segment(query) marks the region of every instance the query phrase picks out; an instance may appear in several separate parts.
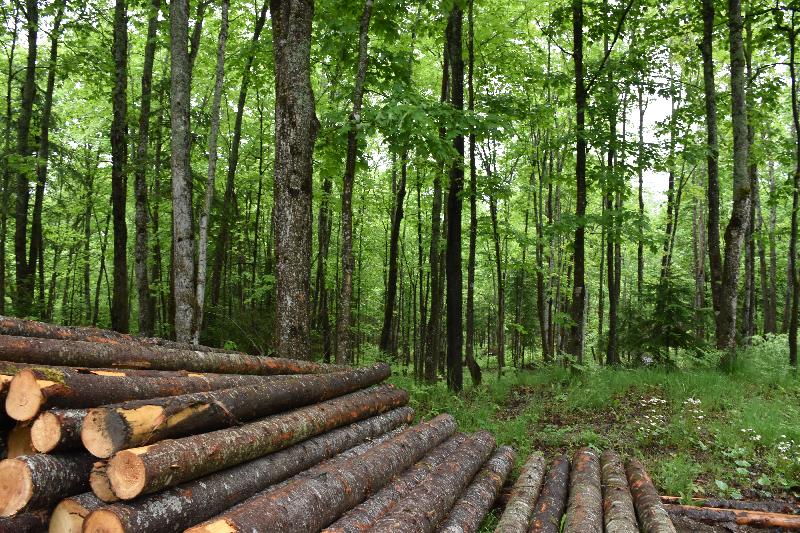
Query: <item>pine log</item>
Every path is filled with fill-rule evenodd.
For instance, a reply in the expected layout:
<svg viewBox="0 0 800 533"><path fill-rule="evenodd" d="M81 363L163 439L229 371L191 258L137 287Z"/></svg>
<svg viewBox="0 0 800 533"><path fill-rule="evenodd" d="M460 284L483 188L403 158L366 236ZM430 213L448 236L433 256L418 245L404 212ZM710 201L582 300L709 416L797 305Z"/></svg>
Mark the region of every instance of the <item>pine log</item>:
<svg viewBox="0 0 800 533"><path fill-rule="evenodd" d="M570 476L570 462L568 456L562 455L555 458L549 465L541 493L536 503L529 533L559 533L562 518L566 508Z"/></svg>
<svg viewBox="0 0 800 533"><path fill-rule="evenodd" d="M324 373L344 370L346 367L316 363L309 361L277 358L244 354L209 351L182 350L153 345L131 344L115 344L9 336L0 336L0 359L7 361L51 365L143 369L166 370L185 370L193 372L206 372L259 375Z"/></svg>
<svg viewBox="0 0 800 533"><path fill-rule="evenodd" d="M99 499L91 492L87 492L64 499L56 506L52 513L49 524L49 533L82 533L84 522L89 513L106 505L103 501Z"/></svg>
<svg viewBox="0 0 800 533"><path fill-rule="evenodd" d="M96 408L89 411L81 435L84 447L97 457L108 458L118 451L152 443L160 440L215 430L289 409L322 401L371 386L389 377L391 370L387 364L380 363L372 366L347 372L305 376L279 382L148 400L128 402L119 405Z"/></svg>
<svg viewBox="0 0 800 533"><path fill-rule="evenodd" d="M707 507L699 507L671 504L665 504L665 508L669 515L685 517L699 522L712 523L724 523L757 528L779 528L787 530L800 530L800 516L789 514L782 514L776 513Z"/></svg>
<svg viewBox="0 0 800 533"><path fill-rule="evenodd" d="M638 533L639 529L632 498L628 485L624 467L621 459L616 453L607 450L602 453L600 459L602 475L603 513L605 528L605 533Z"/></svg>
<svg viewBox="0 0 800 533"><path fill-rule="evenodd" d="M47 527L50 515L50 510L41 510L20 514L10 517L0 517L0 533L40 533L47 531Z"/></svg>
<svg viewBox="0 0 800 533"><path fill-rule="evenodd" d="M94 462L89 478L89 485L92 493L102 501L108 503L116 502L120 500L113 491L107 472L108 463L104 460Z"/></svg>
<svg viewBox="0 0 800 533"><path fill-rule="evenodd" d="M631 458L626 461L626 472L641 530L645 533L675 533L676 531L662 503L649 475L641 463L636 458Z"/></svg>
<svg viewBox="0 0 800 533"><path fill-rule="evenodd" d="M265 418L242 426L176 439L167 440L148 446L121 451L114 455L109 462L108 475L115 494L122 499L130 499L203 476L262 456L337 427L369 417L406 404L408 400L408 392L386 385L353 393L321 403Z"/></svg>
<svg viewBox="0 0 800 533"><path fill-rule="evenodd" d="M466 434L460 433L455 435L434 449L414 465L369 498L346 513L335 522L325 529L323 533L356 533L366 530L393 508L396 503L407 493L422 482L429 474L433 470L454 454L467 438Z"/></svg>
<svg viewBox="0 0 800 533"><path fill-rule="evenodd" d="M601 484L600 463L596 453L588 448L581 448L573 455L573 469L570 481L570 490L563 533L603 533L603 505Z"/></svg>
<svg viewBox="0 0 800 533"><path fill-rule="evenodd" d="M496 528L494 533L525 533L529 527L536 500L539 495L544 475L545 465L544 459L541 454L534 453L527 460L519 476L514 485L505 509Z"/></svg>
<svg viewBox="0 0 800 533"><path fill-rule="evenodd" d="M31 427L30 423L18 423L7 433L6 454L6 458L10 459L26 455L30 455L36 453L31 441Z"/></svg>
<svg viewBox="0 0 800 533"><path fill-rule="evenodd" d="M724 509L733 509L774 513L783 514L791 514L800 515L800 506L790 502L774 501L733 500L712 498L691 498L691 506L704 507L712 507ZM682 498L677 496L667 496L661 495L660 499L663 504L683 504Z"/></svg>
<svg viewBox="0 0 800 533"><path fill-rule="evenodd" d="M151 533L169 533L183 530L220 513L274 484L300 473L329 458L393 430L403 424L410 423L413 418L413 410L408 407L402 407L386 413L334 430L255 460L130 502L116 503L90 515L86 522L86 533L134 533L144 531Z"/></svg>
<svg viewBox="0 0 800 533"><path fill-rule="evenodd" d="M40 453L47 453L73 451L81 448L80 432L86 411L81 409L55 409L41 413L31 425L31 440L33 448Z"/></svg>
<svg viewBox="0 0 800 533"><path fill-rule="evenodd" d="M243 386L264 384L274 379L261 376L243 375L198 374L181 377L154 377L132 376L120 371L104 372L77 372L35 368L25 368L15 375L10 384L5 404L8 415L19 421L33 420L44 407L69 408L93 407L133 400L146 399ZM278 378L279 382L287 381L287 378Z"/></svg>
<svg viewBox="0 0 800 533"><path fill-rule="evenodd" d="M285 533L316 531L331 523L340 515L361 502L373 492L379 490L395 475L412 465L455 432L456 424L451 415L440 415L428 422L424 422L407 430L400 435L383 443L355 459L329 462L322 473L310 478L299 479L274 491L268 491L255 495L238 506L211 520L187 530L188 533L200 533L252 531L278 531Z"/></svg>
<svg viewBox="0 0 800 533"><path fill-rule="evenodd" d="M459 448L458 452L433 470L427 478L399 501L392 511L376 522L370 530L375 533L403 533L432 532L447 515L457 499L470 483L476 474L495 449L496 441L488 431L479 431L469 437Z"/></svg>
<svg viewBox="0 0 800 533"><path fill-rule="evenodd" d="M92 458L86 454L72 454L58 455L36 454L0 461L0 516L9 516L22 512L47 508L56 504L59 500L88 490L88 479L92 466Z"/></svg>
<svg viewBox="0 0 800 533"><path fill-rule="evenodd" d="M474 533L478 531L485 517L494 504L514 464L515 454L513 448L506 446L500 446L478 473L453 506L447 518L437 529L438 533Z"/></svg>

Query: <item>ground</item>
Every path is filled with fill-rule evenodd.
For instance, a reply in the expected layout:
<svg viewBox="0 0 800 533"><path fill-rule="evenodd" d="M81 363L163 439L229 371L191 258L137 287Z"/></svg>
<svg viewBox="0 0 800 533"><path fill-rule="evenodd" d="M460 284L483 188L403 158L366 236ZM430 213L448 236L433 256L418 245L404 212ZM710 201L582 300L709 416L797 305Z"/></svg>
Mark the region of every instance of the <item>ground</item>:
<svg viewBox="0 0 800 533"><path fill-rule="evenodd" d="M425 418L447 411L455 416L462 430L490 429L501 444L510 444L518 451L518 466L531 451L538 450L549 456L573 451L582 446L592 446L600 450L609 448L642 459L661 494L685 497L709 496L732 499L773 499L796 501L800 496L800 378L788 369L785 337L779 336L759 341L740 351L732 368L721 371L713 353L698 357L683 356L678 369L640 368L585 368L578 371L560 366L521 370L508 369L498 378L496 369L484 369L485 383L478 388L467 384L463 393L452 396L441 383L434 386L416 384L401 367L392 380L412 393L411 403L418 415Z"/></svg>

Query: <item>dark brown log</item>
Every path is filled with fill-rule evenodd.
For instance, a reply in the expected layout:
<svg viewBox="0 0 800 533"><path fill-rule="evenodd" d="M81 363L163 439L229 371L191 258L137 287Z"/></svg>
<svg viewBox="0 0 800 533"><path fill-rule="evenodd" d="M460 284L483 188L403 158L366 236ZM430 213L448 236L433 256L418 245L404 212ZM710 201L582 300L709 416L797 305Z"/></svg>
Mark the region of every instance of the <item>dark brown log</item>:
<svg viewBox="0 0 800 533"><path fill-rule="evenodd" d="M502 445L485 464L452 507L448 516L436 531L440 533L474 533L478 531L486 515L492 508L514 464L515 453L512 447Z"/></svg>
<svg viewBox="0 0 800 533"><path fill-rule="evenodd" d="M240 386L261 384L274 379L282 380L287 378L276 378L250 375L218 374L199 374L182 377L150 377L132 376L120 371L103 371L77 372L47 368L32 367L23 369L15 375L10 384L5 404L7 414L16 420L25 421L34 419L44 407L73 408L93 407L131 400L161 397Z"/></svg>
<svg viewBox="0 0 800 533"><path fill-rule="evenodd" d="M93 493L88 492L64 499L56 506L52 513L49 524L49 533L81 533L85 519L89 513L106 505L103 501L97 498Z"/></svg>
<svg viewBox="0 0 800 533"><path fill-rule="evenodd" d="M665 508L669 515L689 518L696 521L710 523L723 523L760 528L779 528L787 530L800 530L800 516L789 514L784 514L733 509L725 509L709 507L698 507L670 504L665 504Z"/></svg>
<svg viewBox="0 0 800 533"><path fill-rule="evenodd" d="M50 515L50 510L40 510L32 512L19 514L12 517L0 517L0 533L40 533L46 531Z"/></svg>
<svg viewBox="0 0 800 533"><path fill-rule="evenodd" d="M422 532L431 533L447 515L459 496L494 450L496 442L493 436L487 431L480 431L470 436L459 448L458 452L452 455L443 463L433 470L427 478L399 501L392 511L376 522L370 531L377 533L407 532L411 533Z"/></svg>
<svg viewBox="0 0 800 533"><path fill-rule="evenodd" d="M529 527L535 504L541 490L545 467L545 461L541 454L534 453L527 460L519 476L514 485L508 502L495 530L496 533L525 533Z"/></svg>
<svg viewBox="0 0 800 533"><path fill-rule="evenodd" d="M89 485L93 494L104 502L109 503L120 501L113 491L107 473L107 461L96 461L93 465L89 478Z"/></svg>
<svg viewBox="0 0 800 533"><path fill-rule="evenodd" d="M31 425L28 423L19 423L8 432L6 446L6 457L10 459L21 456L35 454L31 439Z"/></svg>
<svg viewBox="0 0 800 533"><path fill-rule="evenodd" d="M558 533L561 529L561 519L567 506L567 494L569 490L569 458L565 455L561 455L553 460L548 468L541 494L536 504L536 508L531 523L530 533Z"/></svg>
<svg viewBox="0 0 800 533"><path fill-rule="evenodd" d="M213 520L191 528L187 532L194 533L250 531L280 531L284 533L316 531L331 523L341 514L364 500L371 492L379 490L395 475L416 462L430 450L453 434L456 428L455 420L449 415L441 415L428 422L424 422L407 430L400 435L383 443L355 459L344 461L331 461L319 475L289 483L277 490L258 494Z"/></svg>
<svg viewBox="0 0 800 533"><path fill-rule="evenodd" d="M691 505L701 507L712 507L724 509L733 509L774 513L783 514L796 514L800 515L800 505L789 502L775 501L761 501L733 500L710 498L691 498ZM665 504L682 504L682 498L677 496L662 496L660 498L661 502Z"/></svg>
<svg viewBox="0 0 800 533"><path fill-rule="evenodd" d="M604 451L601 455L600 459L602 475L603 510L605 533L638 533L639 530L634 507L622 461L618 455L611 451Z"/></svg>
<svg viewBox="0 0 800 533"><path fill-rule="evenodd" d="M631 458L626 461L626 472L641 530L645 533L675 533L675 528L659 498L658 494L648 474L641 463L636 458Z"/></svg>
<svg viewBox="0 0 800 533"><path fill-rule="evenodd" d="M431 471L455 453L467 438L467 434L457 434L444 443L437 447L422 459L371 497L345 514L338 520L325 529L324 533L357 533L368 529L378 520L393 508L403 496L417 486L429 475Z"/></svg>
<svg viewBox="0 0 800 533"><path fill-rule="evenodd" d="M240 427L225 429L175 440L167 440L145 447L118 452L109 462L108 474L115 494L122 499L129 499L197 478L262 456L337 427L369 417L406 404L408 400L408 393L390 386L379 386L311 406L272 416Z"/></svg>
<svg viewBox="0 0 800 533"><path fill-rule="evenodd" d="M274 484L308 469L316 464L363 442L377 437L413 420L413 410L407 406L345 427L339 428L247 463L129 502L113 504L91 515L86 522L86 533L134 532L163 533L182 530L218 514Z"/></svg>
<svg viewBox="0 0 800 533"><path fill-rule="evenodd" d="M390 376L391 370L388 364L380 363L369 367L346 372L305 376L274 383L132 402L90 410L81 435L85 447L95 456L106 458L121 450L151 443L159 440L210 431L297 407L326 400L376 384Z"/></svg>
<svg viewBox="0 0 800 533"><path fill-rule="evenodd" d="M564 527L564 533L603 533L603 507L600 470L600 462L595 452L588 448L580 448L573 457L573 467L570 482L570 489Z"/></svg>
<svg viewBox="0 0 800 533"><path fill-rule="evenodd" d="M57 503L60 499L84 492L88 490L88 478L92 465L92 458L85 454L56 455L36 454L0 461L0 516L9 516L22 512L47 508Z"/></svg>
<svg viewBox="0 0 800 533"><path fill-rule="evenodd" d="M86 411L81 409L70 409L66 410L54 409L40 414L33 423L31 427L31 442L34 449L40 453L46 453L72 451L81 448L80 433Z"/></svg>
<svg viewBox="0 0 800 533"><path fill-rule="evenodd" d="M82 341L70 341L10 336L0 336L0 359L8 361L53 365L164 370L185 370L193 372L206 372L262 375L323 373L343 370L347 367L319 364L315 362L222 352L205 352L167 348L155 345L97 343Z"/></svg>

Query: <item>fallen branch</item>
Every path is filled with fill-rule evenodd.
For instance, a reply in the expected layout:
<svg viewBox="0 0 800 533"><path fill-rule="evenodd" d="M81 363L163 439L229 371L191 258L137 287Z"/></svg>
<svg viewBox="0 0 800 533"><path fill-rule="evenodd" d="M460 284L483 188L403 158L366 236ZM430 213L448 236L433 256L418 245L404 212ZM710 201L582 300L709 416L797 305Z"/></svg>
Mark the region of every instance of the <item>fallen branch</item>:
<svg viewBox="0 0 800 533"><path fill-rule="evenodd" d="M536 500L539 495L542 485L545 467L545 461L541 454L536 453L531 455L527 460L518 478L513 487L504 511L494 533L525 533L528 529Z"/></svg>
<svg viewBox="0 0 800 533"><path fill-rule="evenodd" d="M601 455L600 459L602 479L603 507L604 524L606 533L638 533L639 529L635 511L624 468L621 458L615 453L611 451L604 451Z"/></svg>
<svg viewBox="0 0 800 533"><path fill-rule="evenodd" d="M800 506L789 502L773 501L761 501L733 500L710 498L691 498L691 506L708 507L712 507L724 509L734 509L785 514L791 514L800 515ZM682 498L675 496L660 496L660 500L665 504L683 504Z"/></svg>
<svg viewBox="0 0 800 533"><path fill-rule="evenodd" d="M595 452L588 448L581 448L573 456L573 467L570 479L570 486L568 504L565 518L564 533L603 533L603 506L600 469L600 462Z"/></svg>
<svg viewBox="0 0 800 533"><path fill-rule="evenodd" d="M686 517L696 521L714 523L728 523L759 528L781 528L791 530L800 530L800 516L789 514L784 514L733 509L725 509L709 507L699 507L671 504L664 505L669 515Z"/></svg>
<svg viewBox="0 0 800 533"><path fill-rule="evenodd" d="M626 463L626 472L635 507L642 531L646 533L676 533L675 528L659 498L658 494L648 474L641 463L636 458L629 458Z"/></svg>
<svg viewBox="0 0 800 533"><path fill-rule="evenodd" d="M555 458L549 465L541 493L536 503L533 517L529 533L559 533L562 517L566 507L570 475L570 462L567 456L563 455Z"/></svg>

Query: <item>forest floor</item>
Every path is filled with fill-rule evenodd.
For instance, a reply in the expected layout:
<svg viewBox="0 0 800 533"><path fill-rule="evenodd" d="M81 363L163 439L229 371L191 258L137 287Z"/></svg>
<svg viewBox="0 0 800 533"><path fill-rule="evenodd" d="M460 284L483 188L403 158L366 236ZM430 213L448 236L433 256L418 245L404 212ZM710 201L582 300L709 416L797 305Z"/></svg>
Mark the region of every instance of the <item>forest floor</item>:
<svg viewBox="0 0 800 533"><path fill-rule="evenodd" d="M418 385L400 366L392 380L412 393L412 405L420 416L426 418L446 411L454 415L465 432L484 428L493 432L499 443L512 445L518 451L518 466L531 451L540 450L549 457L585 446L613 450L642 459L661 494L686 498L707 496L731 499L771 499L793 501L800 499L800 378L789 371L786 337L779 336L752 344L738 354L733 370L721 371L714 354L679 361L678 369L668 371L656 368L626 369L589 368L578 373L559 366L528 370L507 369L499 379L495 369L484 369L484 384L477 388L467 384L462 394L452 396L442 383L435 386Z"/></svg>

